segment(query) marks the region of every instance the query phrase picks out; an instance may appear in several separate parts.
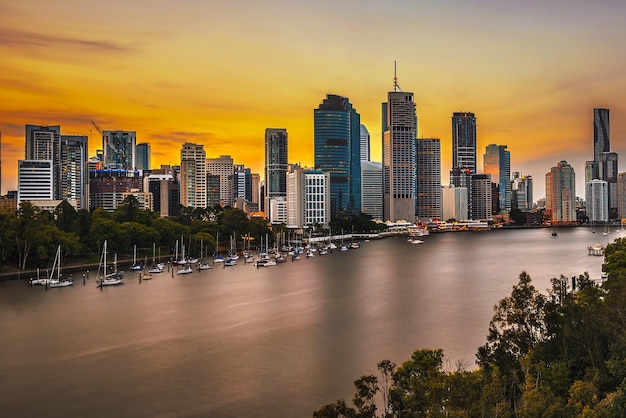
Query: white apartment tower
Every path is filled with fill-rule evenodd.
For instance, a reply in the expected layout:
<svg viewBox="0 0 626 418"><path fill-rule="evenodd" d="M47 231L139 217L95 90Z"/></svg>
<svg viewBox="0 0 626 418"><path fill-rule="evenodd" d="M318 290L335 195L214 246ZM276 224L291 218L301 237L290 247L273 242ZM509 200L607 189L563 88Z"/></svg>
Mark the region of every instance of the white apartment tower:
<svg viewBox="0 0 626 418"><path fill-rule="evenodd" d="M233 206L234 202L234 194L229 184L229 176L232 176L234 172L234 165L232 157L229 155L223 155L216 158L209 158L206 160L207 166L207 174L220 175L220 200L224 202L226 205Z"/></svg>
<svg viewBox="0 0 626 418"><path fill-rule="evenodd" d="M180 204L187 207L200 208L204 208L207 206L206 185L207 178L206 163L206 154L203 145L187 142L181 147L180 178Z"/></svg>

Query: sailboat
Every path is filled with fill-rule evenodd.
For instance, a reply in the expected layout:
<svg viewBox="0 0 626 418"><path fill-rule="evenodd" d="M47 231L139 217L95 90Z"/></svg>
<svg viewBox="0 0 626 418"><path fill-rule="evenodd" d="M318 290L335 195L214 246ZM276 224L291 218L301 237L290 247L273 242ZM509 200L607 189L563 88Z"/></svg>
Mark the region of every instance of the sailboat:
<svg viewBox="0 0 626 418"><path fill-rule="evenodd" d="M230 249L229 258L232 260L238 260L239 258L239 257L236 253L236 249L237 248L233 249L233 244L235 241L235 233L233 233L233 237L231 237L230 242Z"/></svg>
<svg viewBox="0 0 626 418"><path fill-rule="evenodd" d="M220 263L224 262L224 257L219 255L219 231L217 231L216 234L216 249L215 256L213 262L216 263Z"/></svg>
<svg viewBox="0 0 626 418"><path fill-rule="evenodd" d="M103 246L103 250L101 258L101 265L103 268L103 273L99 280L99 287L106 286L123 284L122 277L115 272L107 275L107 242L105 239ZM98 275L100 274L100 268L99 266Z"/></svg>
<svg viewBox="0 0 626 418"><path fill-rule="evenodd" d="M155 244L153 241L153 264L152 268L148 269L148 273L162 273L164 269L164 267L163 263L156 263L156 257Z"/></svg>
<svg viewBox="0 0 626 418"><path fill-rule="evenodd" d="M199 263L198 268L199 272L201 270L206 270L211 269L211 265L203 260L203 241L201 241L201 244L200 259L203 261Z"/></svg>
<svg viewBox="0 0 626 418"><path fill-rule="evenodd" d="M130 270L135 271L141 270L143 269L143 265L141 263L137 264L136 259L136 245L134 245L133 254L133 263L131 267L130 266Z"/></svg>
<svg viewBox="0 0 626 418"><path fill-rule="evenodd" d="M189 274L193 272L193 270L190 263L185 262L185 248L184 244L181 244L182 251L182 255L181 260L178 264L183 266L184 267L176 272L180 275L185 274Z"/></svg>
<svg viewBox="0 0 626 418"><path fill-rule="evenodd" d="M61 247L59 244L57 251L53 264L51 275L47 285L50 287L64 287L73 285L73 281L68 279L61 279L61 267L60 269L61 258L60 253ZM56 269L56 273L57 277L55 279L55 267Z"/></svg>

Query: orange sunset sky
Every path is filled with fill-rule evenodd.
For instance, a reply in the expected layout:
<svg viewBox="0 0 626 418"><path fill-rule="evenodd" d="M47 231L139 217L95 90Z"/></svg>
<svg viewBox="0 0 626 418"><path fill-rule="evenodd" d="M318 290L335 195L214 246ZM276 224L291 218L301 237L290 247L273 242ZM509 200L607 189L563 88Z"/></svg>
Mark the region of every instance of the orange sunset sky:
<svg viewBox="0 0 626 418"><path fill-rule="evenodd" d="M0 129L2 133L2 193L16 188L17 160L24 158L24 124L61 125L62 133L90 135L90 155L102 146L91 119L103 129L136 130L138 141L152 144L152 165L179 164L180 148L184 141L203 143L210 158L225 154L263 175L263 138L265 127L285 127L289 134L289 161L313 165L313 112L328 92L347 96L371 133L372 160L381 161L380 105L393 85L393 60L398 60L398 82L405 91L414 92L419 121L419 136L442 139L442 183L448 184L451 161L451 114L456 111L471 111L477 115L478 163L482 168L482 155L488 143L506 144L511 153L511 169L535 177L535 200L544 196L544 174L563 158L575 167L579 197L583 196L584 161L592 158L592 108L605 106L611 109L611 149L621 154L620 172L626 155L626 52L626 2L622 0L452 0L424 1L316 0L223 1L205 0L19 0L0 0Z"/></svg>

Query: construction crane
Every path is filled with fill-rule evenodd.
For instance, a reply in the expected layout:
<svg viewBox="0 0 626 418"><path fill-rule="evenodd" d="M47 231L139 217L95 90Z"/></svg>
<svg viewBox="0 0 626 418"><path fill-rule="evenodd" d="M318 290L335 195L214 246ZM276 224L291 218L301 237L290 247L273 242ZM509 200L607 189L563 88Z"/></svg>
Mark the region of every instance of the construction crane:
<svg viewBox="0 0 626 418"><path fill-rule="evenodd" d="M100 127L93 121L91 121L91 123L95 128L100 135L101 135L102 137L103 133Z"/></svg>

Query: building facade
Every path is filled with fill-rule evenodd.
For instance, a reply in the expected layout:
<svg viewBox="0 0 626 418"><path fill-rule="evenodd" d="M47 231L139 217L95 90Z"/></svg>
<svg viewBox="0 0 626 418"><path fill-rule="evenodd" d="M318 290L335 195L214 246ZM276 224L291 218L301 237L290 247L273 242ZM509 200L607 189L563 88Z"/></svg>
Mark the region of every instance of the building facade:
<svg viewBox="0 0 626 418"><path fill-rule="evenodd" d="M442 188L443 216L442 220L447 221L453 219L457 221L464 221L469 219L468 214L468 189L464 187L449 186Z"/></svg>
<svg viewBox="0 0 626 418"><path fill-rule="evenodd" d="M383 182L382 163L369 161L361 161L361 174L362 182L361 203L362 213L369 215L375 220L383 220Z"/></svg>
<svg viewBox="0 0 626 418"><path fill-rule="evenodd" d="M180 157L180 204L186 207L199 208L203 208L207 207L207 198L206 194L207 188L206 154L203 145L187 142L181 146Z"/></svg>
<svg viewBox="0 0 626 418"><path fill-rule="evenodd" d="M441 147L439 138L417 138L416 143L417 162L416 165L417 170L416 177L416 217L422 221L437 219L441 220L443 216L443 208L441 178Z"/></svg>
<svg viewBox="0 0 626 418"><path fill-rule="evenodd" d="M140 143L136 145L136 169L144 171L147 171L151 169L151 148L149 143Z"/></svg>
<svg viewBox="0 0 626 418"><path fill-rule="evenodd" d="M591 222L607 222L609 219L609 212L607 204L608 182L601 180L595 179L586 183L586 192L587 216Z"/></svg>
<svg viewBox="0 0 626 418"><path fill-rule="evenodd" d="M417 116L413 93L400 91L393 91L388 93L388 99L385 106L387 119L385 124L387 129L383 132L383 187L384 209L384 220L394 222L403 220L412 223L415 219L416 165Z"/></svg>
<svg viewBox="0 0 626 418"><path fill-rule="evenodd" d="M370 135L365 125L361 124L360 127L360 161L370 161Z"/></svg>
<svg viewBox="0 0 626 418"><path fill-rule="evenodd" d="M452 168L468 168L472 174L476 173L476 118L474 113L468 112L454 112L452 118L452 148L453 156Z"/></svg>
<svg viewBox="0 0 626 418"><path fill-rule="evenodd" d="M533 185L532 176L528 175L522 175L518 172L513 172L513 179L511 183L512 195L512 207L520 210L524 212L530 212L533 208Z"/></svg>
<svg viewBox="0 0 626 418"><path fill-rule="evenodd" d="M262 205L270 209L269 200L276 197L286 197L286 175L288 168L288 134L286 129L280 128L267 128L265 131L265 185L263 198L265 203ZM272 215L268 213L268 218Z"/></svg>
<svg viewBox="0 0 626 418"><path fill-rule="evenodd" d="M472 174L472 194L471 198L472 202L472 219L477 220L488 221L493 219L492 212L493 207L492 202L492 182L490 174Z"/></svg>
<svg viewBox="0 0 626 418"><path fill-rule="evenodd" d="M361 131L360 116L347 98L336 95L329 94L314 112L314 159L315 169L330 173L330 198L331 212L332 216L346 216L360 213L361 193L360 165L361 159Z"/></svg>
<svg viewBox="0 0 626 418"><path fill-rule="evenodd" d="M110 130L105 130L102 132L103 142L103 159L105 169L121 170L134 171L136 166L136 131Z"/></svg>
<svg viewBox="0 0 626 418"><path fill-rule="evenodd" d="M507 149L506 145L489 144L486 148L483 161L484 165L483 173L491 175L492 181L497 184L498 196L497 206L500 212L510 213L511 208L511 184L510 161L510 153Z"/></svg>
<svg viewBox="0 0 626 418"><path fill-rule="evenodd" d="M220 201L229 206L233 206L234 202L233 196L234 196L229 184L229 178L234 172L234 165L232 157L229 155L222 155L217 158L209 158L206 160L207 164L207 173L220 176Z"/></svg>
<svg viewBox="0 0 626 418"><path fill-rule="evenodd" d="M18 183L17 198L18 204L24 201L54 200L54 179L53 160L48 160L39 159L35 160L18 160Z"/></svg>
<svg viewBox="0 0 626 418"><path fill-rule="evenodd" d="M575 183L575 173L573 167L565 161L560 161L556 166L551 168L549 175L546 175L546 209L550 209L552 221L557 222L567 223L576 221L576 206Z"/></svg>

